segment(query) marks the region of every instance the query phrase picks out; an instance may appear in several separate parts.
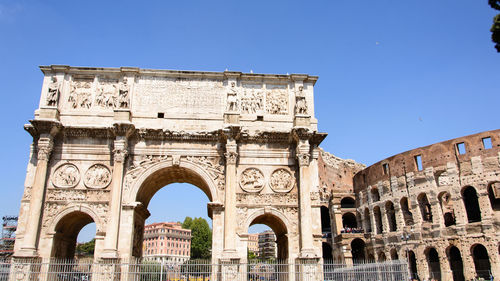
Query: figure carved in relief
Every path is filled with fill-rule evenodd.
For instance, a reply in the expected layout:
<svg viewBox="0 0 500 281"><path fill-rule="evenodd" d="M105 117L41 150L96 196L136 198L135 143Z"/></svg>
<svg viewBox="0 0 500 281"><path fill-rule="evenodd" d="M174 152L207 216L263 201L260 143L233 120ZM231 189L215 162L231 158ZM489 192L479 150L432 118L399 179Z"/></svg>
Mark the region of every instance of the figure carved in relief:
<svg viewBox="0 0 500 281"><path fill-rule="evenodd" d="M263 173L259 170L255 168L248 168L242 172L240 179L240 185L242 189L248 192L257 192L261 190L264 186L264 178Z"/></svg>
<svg viewBox="0 0 500 281"><path fill-rule="evenodd" d="M124 78L123 83L120 84L118 102L118 107L121 108L128 108L129 106L129 86L127 83L127 79L125 79Z"/></svg>
<svg viewBox="0 0 500 281"><path fill-rule="evenodd" d="M263 109L263 96L262 92L256 92L253 90L250 92L245 92L241 100L241 109L242 113L253 114Z"/></svg>
<svg viewBox="0 0 500 281"><path fill-rule="evenodd" d="M286 192L290 191L293 187L293 178L290 172L285 169L281 168L276 170L271 174L270 183L271 188L276 192Z"/></svg>
<svg viewBox="0 0 500 281"><path fill-rule="evenodd" d="M85 175L84 182L87 187L92 188L104 188L110 183L111 179L111 174L107 167L101 164L95 164L88 169Z"/></svg>
<svg viewBox="0 0 500 281"><path fill-rule="evenodd" d="M80 179L80 175L78 169L72 164L64 164L57 168L53 175L52 184L53 182L54 186L64 188L73 187L78 183Z"/></svg>
<svg viewBox="0 0 500 281"><path fill-rule="evenodd" d="M60 82L59 84L56 77L52 77L52 81L49 85L48 88L48 92L46 101L48 106L56 106L60 92Z"/></svg>
<svg viewBox="0 0 500 281"><path fill-rule="evenodd" d="M89 109L90 108L92 104L91 97L91 83L89 82L83 82L79 81L74 83L71 87L70 94L68 98L68 102L71 104L72 108L79 108L77 107L85 108Z"/></svg>
<svg viewBox="0 0 500 281"><path fill-rule="evenodd" d="M116 94L116 86L111 84L105 84L100 87L100 90L98 96L97 94L95 105L107 108L111 108L114 106L116 98L115 96Z"/></svg>
<svg viewBox="0 0 500 281"><path fill-rule="evenodd" d="M266 109L268 113L273 114L277 114L282 115L287 114L288 110L288 96L286 91L282 90L271 90L273 91L268 91L266 94Z"/></svg>
<svg viewBox="0 0 500 281"><path fill-rule="evenodd" d="M235 82L231 82L231 86L230 90L227 94L227 111L232 112L234 112L238 110L238 103L237 92L235 88Z"/></svg>
<svg viewBox="0 0 500 281"><path fill-rule="evenodd" d="M307 105L305 96L303 92L303 86L299 86L299 91L296 95L296 100L295 113L298 114L307 114L308 108L307 110Z"/></svg>

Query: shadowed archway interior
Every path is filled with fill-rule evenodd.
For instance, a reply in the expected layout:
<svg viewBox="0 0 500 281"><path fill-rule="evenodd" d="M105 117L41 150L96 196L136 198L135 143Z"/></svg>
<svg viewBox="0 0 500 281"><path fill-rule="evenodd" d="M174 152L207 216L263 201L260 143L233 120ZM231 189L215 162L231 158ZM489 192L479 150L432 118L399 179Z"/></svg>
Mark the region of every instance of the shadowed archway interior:
<svg viewBox="0 0 500 281"><path fill-rule="evenodd" d="M251 222L250 226L257 224L262 224L267 226L271 228L274 233L276 237L277 255L277 260L284 260L288 258L288 245L287 228L284 222L280 219L272 214L267 213L257 217Z"/></svg>
<svg viewBox="0 0 500 281"><path fill-rule="evenodd" d="M79 211L75 211L65 215L56 225L52 249L51 253L51 257L61 259L72 259L75 255L75 251L77 239L79 233L83 227L95 221L91 218L91 216L83 212Z"/></svg>

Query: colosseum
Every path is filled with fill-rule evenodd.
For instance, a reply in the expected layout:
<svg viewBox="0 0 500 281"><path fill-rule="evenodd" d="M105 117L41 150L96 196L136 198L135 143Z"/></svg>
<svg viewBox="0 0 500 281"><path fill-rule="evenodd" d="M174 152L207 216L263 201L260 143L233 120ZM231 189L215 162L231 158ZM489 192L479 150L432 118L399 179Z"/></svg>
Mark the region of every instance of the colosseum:
<svg viewBox="0 0 500 281"><path fill-rule="evenodd" d="M323 199L321 209L323 238L323 255L325 259L332 259L352 263L369 260L380 261L403 259L409 261L409 269L414 279L456 280L469 280L479 277L490 281L491 277L500 278L500 176L500 130L493 130L445 141L398 154L367 167L350 160L343 160L323 151L320 155L319 175Z"/></svg>

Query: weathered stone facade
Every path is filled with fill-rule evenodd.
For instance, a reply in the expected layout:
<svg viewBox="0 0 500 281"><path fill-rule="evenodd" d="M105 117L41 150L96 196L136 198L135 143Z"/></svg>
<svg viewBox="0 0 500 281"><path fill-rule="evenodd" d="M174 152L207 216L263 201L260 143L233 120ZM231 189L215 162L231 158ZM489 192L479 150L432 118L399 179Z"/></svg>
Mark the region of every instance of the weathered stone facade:
<svg viewBox="0 0 500 281"><path fill-rule="evenodd" d="M500 130L495 130L455 139L408 151L388 158L364 169L357 167L360 171L353 177L352 186L338 178L332 186L325 182L333 197L330 209L333 237L333 258L348 260L364 259L381 261L393 259L410 259L410 268L413 275L418 275L420 279L431 278L442 280L469 280L477 276L489 278L489 269L496 279L500 280L500 188ZM332 175L344 175L342 166L319 175L320 179L325 178L332 179ZM348 198L356 198L355 206L341 206L339 197ZM360 231L346 231L346 223L353 223ZM348 212L355 218L354 222L342 218ZM318 166L329 167L323 156ZM340 184L340 190L335 189Z"/></svg>
<svg viewBox="0 0 500 281"><path fill-rule="evenodd" d="M213 241L212 252L214 261L247 261L248 228L255 223L269 224L278 237L278 258L319 260L321 256L321 233L317 175L318 171L319 144L327 134L317 132L317 121L314 117L313 89L317 77L302 74L282 75L246 74L238 72L201 72L154 70L131 68L85 68L62 66L40 67L45 75L39 108L35 112L35 118L24 128L34 137L20 212L15 257L73 258L75 240L82 226L95 221L97 230L95 257L99 259L126 260L141 255L144 223L149 214L147 207L154 194L165 185L175 182L187 182L199 187L209 197L208 212L213 221Z"/></svg>

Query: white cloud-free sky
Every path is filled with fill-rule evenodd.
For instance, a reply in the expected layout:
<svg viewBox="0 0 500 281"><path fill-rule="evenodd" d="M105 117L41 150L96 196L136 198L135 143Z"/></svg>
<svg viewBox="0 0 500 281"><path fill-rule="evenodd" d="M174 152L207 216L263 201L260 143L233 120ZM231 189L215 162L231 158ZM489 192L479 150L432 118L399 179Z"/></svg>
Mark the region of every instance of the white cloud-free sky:
<svg viewBox="0 0 500 281"><path fill-rule="evenodd" d="M18 214L31 138L21 127L32 117L39 100L42 78L38 65L59 64L102 67L136 66L143 68L220 71L230 70L259 73L306 73L320 76L315 88L315 105L320 131L330 133L322 145L324 149L344 158L351 158L368 165L400 152L441 141L499 127L500 82L500 56L493 47L489 31L495 11L488 6L486 1L427 0L417 1L350 1L346 0L324 1L64 1L0 0L0 86L2 131L0 171L3 195L0 199L0 215ZM179 220L185 216L206 216L206 201L198 203L200 211L184 201L194 198L184 191L170 193L166 190L153 199L151 209L158 198L160 202L151 219Z"/></svg>

